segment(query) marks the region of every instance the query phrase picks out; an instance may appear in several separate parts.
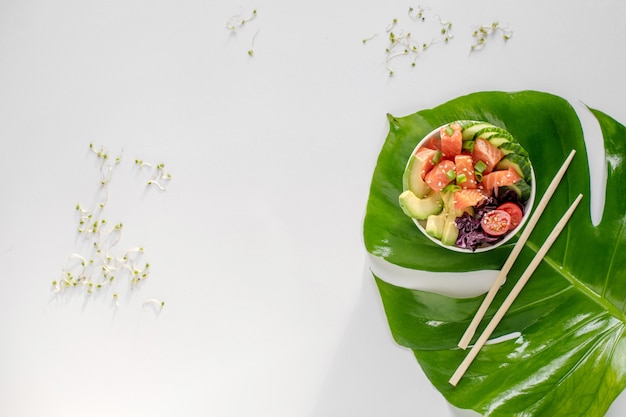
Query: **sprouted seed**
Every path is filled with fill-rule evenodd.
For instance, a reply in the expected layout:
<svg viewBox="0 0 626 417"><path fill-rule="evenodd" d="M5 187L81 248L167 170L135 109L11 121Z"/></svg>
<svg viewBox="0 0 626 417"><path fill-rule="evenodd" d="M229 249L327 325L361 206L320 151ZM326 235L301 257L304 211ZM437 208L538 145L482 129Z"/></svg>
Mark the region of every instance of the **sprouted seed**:
<svg viewBox="0 0 626 417"><path fill-rule="evenodd" d="M139 159L135 159L135 164L139 166L141 168L145 166L150 167L152 165Z"/></svg>
<svg viewBox="0 0 626 417"><path fill-rule="evenodd" d="M363 39L362 38L362 43L365 44L370 41L374 39L377 35L377 33L374 33L374 34L370 36Z"/></svg>
<svg viewBox="0 0 626 417"><path fill-rule="evenodd" d="M160 189L161 191L165 191L166 190L165 186L162 185L158 182L154 180L149 180L147 183L147 185L153 185Z"/></svg>
<svg viewBox="0 0 626 417"><path fill-rule="evenodd" d="M257 30L252 38L250 49L248 51L248 55L252 57L253 55L254 57L254 46L255 40L258 34L259 30Z"/></svg>
<svg viewBox="0 0 626 417"><path fill-rule="evenodd" d="M237 30L248 22L256 18L257 16L257 12L255 8L250 16L246 18L242 17L241 13L233 16L227 20L226 25L227 28L232 31L236 31Z"/></svg>
<svg viewBox="0 0 626 417"><path fill-rule="evenodd" d="M512 38L513 32L509 30L504 28L497 22L494 22L490 25L482 25L475 29L472 35L475 41L471 46L470 52L475 51L483 49L488 39L498 34L502 34L502 39L506 42Z"/></svg>
<svg viewBox="0 0 626 417"><path fill-rule="evenodd" d="M71 253L63 268L59 277L52 280L52 290L55 294L67 291L83 291L84 296L93 296L100 291L107 291L110 287L115 301L115 308L119 307L118 299L119 295L118 288L121 280L115 278L127 278L131 290L150 276L150 264L141 259L145 251L143 246L137 246L121 252L118 247L124 227L123 222L112 222L104 216L105 212L105 206L108 201L110 184L115 167L123 161L121 156L114 159L109 156L109 151L104 147L97 148L92 143L88 147L96 156L100 162L99 170L102 175L98 193L102 193L101 189L105 190L105 199L93 209L84 207L80 202L74 205L78 224L77 228L79 235L86 241L88 250ZM161 181L161 186L171 180L171 175L165 169L165 163L160 163L155 165L146 163L140 160L135 160L135 164L141 168L146 167L152 170L152 179ZM143 268L137 265L145 264Z"/></svg>
<svg viewBox="0 0 626 417"><path fill-rule="evenodd" d="M409 7L408 11L408 15L412 20L417 21L425 21L424 12L425 11L423 7L419 6L418 5L417 10L412 9L414 8L413 7Z"/></svg>
<svg viewBox="0 0 626 417"><path fill-rule="evenodd" d="M164 301L156 299L151 299L147 300L143 303L144 311L148 306L153 305L161 309L164 307L165 303Z"/></svg>
<svg viewBox="0 0 626 417"><path fill-rule="evenodd" d="M146 162L141 159L135 159L135 165L139 166L140 171L144 167L153 168L150 178L146 183L149 187L153 185L162 191L166 191L168 185L172 178L172 174L166 170L166 167L164 163L152 164Z"/></svg>
<svg viewBox="0 0 626 417"><path fill-rule="evenodd" d="M451 33L452 31L452 22L443 20L444 19L439 18L439 23L440 21L441 28L440 32L444 42L447 43L455 36Z"/></svg>
<svg viewBox="0 0 626 417"><path fill-rule="evenodd" d="M244 18L242 12L229 18L226 23L226 27L233 33L237 31L248 23L256 18L258 14L255 8L250 15ZM251 57L255 56L254 44L258 31L253 35L250 48L247 50L247 54Z"/></svg>
<svg viewBox="0 0 626 417"><path fill-rule="evenodd" d="M419 24L420 28L420 38L424 38L422 26L430 30L427 42L419 41L409 31L405 32L402 28L403 24L399 19L395 18L385 27L385 38L387 42L385 49L385 67L389 76L394 76L395 60L400 58L400 61L407 59L411 67L416 67L418 59L423 56L427 49L436 42L440 44L448 44L455 38L452 22L436 15L432 15L425 8L418 6L417 8L409 7L407 15L410 20ZM503 27L498 22L494 22L490 25L479 26L473 33L474 40L470 51L483 49L488 38L499 34L505 42L512 38L513 32ZM368 44L378 35L376 33L361 40L362 44ZM411 28L415 28L417 24L413 23ZM430 23L433 16L437 19Z"/></svg>
<svg viewBox="0 0 626 417"><path fill-rule="evenodd" d="M434 41L435 35L432 35L429 40L425 42L415 38L410 31L403 28L399 19L395 18L385 27L386 38L387 44L385 48L385 67L389 76L393 76L395 72L392 62L401 57L409 57L409 62L411 67L415 67L418 58L422 56L426 50ZM412 22L424 22L427 20L424 7L418 6L417 10L410 6L407 14ZM445 22L440 19L440 23L441 27L437 29L445 43L448 43L452 36L451 32L452 22ZM362 43L366 44L375 38L377 33L366 38L362 39ZM414 28L415 23L412 24L411 28Z"/></svg>
<svg viewBox="0 0 626 417"><path fill-rule="evenodd" d="M398 19L394 18L391 23L387 26L386 31L388 33L392 33L390 32L394 29L398 22Z"/></svg>

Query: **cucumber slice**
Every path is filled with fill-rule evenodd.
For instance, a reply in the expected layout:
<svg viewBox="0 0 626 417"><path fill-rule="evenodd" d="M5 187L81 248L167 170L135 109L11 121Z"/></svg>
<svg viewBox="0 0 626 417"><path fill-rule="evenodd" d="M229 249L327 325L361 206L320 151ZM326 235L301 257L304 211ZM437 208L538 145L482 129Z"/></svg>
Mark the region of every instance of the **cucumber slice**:
<svg viewBox="0 0 626 417"><path fill-rule="evenodd" d="M474 140L468 140L462 142L462 151L464 151L468 153L473 153L475 142Z"/></svg>
<svg viewBox="0 0 626 417"><path fill-rule="evenodd" d="M524 202L528 200L530 197L531 192L531 188L529 184L522 179L510 186L506 186L500 187L500 190L503 191L510 189L516 192L520 201Z"/></svg>
<svg viewBox="0 0 626 417"><path fill-rule="evenodd" d="M496 166L495 170L504 170L510 167L514 169L524 180L526 183L530 184L532 180L531 173L532 169L531 168L530 160L526 157L516 153L511 153L504 156Z"/></svg>
<svg viewBox="0 0 626 417"><path fill-rule="evenodd" d="M462 133L463 140L471 140L475 138L476 133L484 129L497 127L487 122L471 121L469 122L456 122L461 125Z"/></svg>
<svg viewBox="0 0 626 417"><path fill-rule="evenodd" d="M493 136L495 136L499 134L500 133L494 130L491 130L491 128L487 128L480 131L474 135L474 139L480 138L488 140Z"/></svg>
<svg viewBox="0 0 626 417"><path fill-rule="evenodd" d="M481 123L485 123L481 121L469 120L458 120L453 123L456 123L460 125L462 131L472 126Z"/></svg>
<svg viewBox="0 0 626 417"><path fill-rule="evenodd" d="M501 151L506 155L514 153L526 158L529 158L529 155L527 151L518 143L508 141L510 142L505 142L498 146Z"/></svg>
<svg viewBox="0 0 626 417"><path fill-rule="evenodd" d="M491 144L499 148L500 148L503 144L508 143L511 141L507 138L502 136L497 135L499 136L490 137L488 140Z"/></svg>
<svg viewBox="0 0 626 417"><path fill-rule="evenodd" d="M494 137L495 135L506 138L508 141L516 142L515 138L506 130L495 126L491 126L493 127L488 127L483 129L479 131L475 134L475 138L481 137L487 139Z"/></svg>

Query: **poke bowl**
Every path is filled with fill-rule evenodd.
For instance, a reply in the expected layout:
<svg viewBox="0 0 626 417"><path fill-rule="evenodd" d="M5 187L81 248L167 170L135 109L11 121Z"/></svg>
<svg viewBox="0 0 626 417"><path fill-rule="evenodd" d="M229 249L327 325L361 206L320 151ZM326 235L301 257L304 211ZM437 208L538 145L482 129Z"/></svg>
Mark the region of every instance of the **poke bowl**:
<svg viewBox="0 0 626 417"><path fill-rule="evenodd" d="M534 172L528 152L507 130L484 121L459 120L444 125L434 130L421 140L413 150L406 164L402 179L403 190L399 197L399 204L405 214L411 218L417 227L428 239L449 250L470 253L488 251L504 244L516 235L527 221L533 206L536 190Z"/></svg>

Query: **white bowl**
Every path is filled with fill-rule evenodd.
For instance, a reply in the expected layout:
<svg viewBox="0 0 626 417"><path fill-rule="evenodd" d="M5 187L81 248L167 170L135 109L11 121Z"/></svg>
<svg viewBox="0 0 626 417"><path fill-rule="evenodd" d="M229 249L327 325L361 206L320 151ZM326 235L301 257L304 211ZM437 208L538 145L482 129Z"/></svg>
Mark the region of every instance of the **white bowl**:
<svg viewBox="0 0 626 417"><path fill-rule="evenodd" d="M523 227L530 216L534 203L536 191L536 182L534 170L531 163L531 190L530 195L525 204L524 213L523 217L519 225L514 229L510 231L499 241L493 244L479 247L474 250L444 244L438 239L428 234L425 229L426 220L412 219L420 231L429 239L440 246L449 250L465 253L478 253L488 251L496 248L504 244L514 237ZM408 169L409 162L418 149L424 145L428 141L436 137L439 137L441 128L449 125L449 123L435 129L422 139L413 150L408 159L404 170Z"/></svg>

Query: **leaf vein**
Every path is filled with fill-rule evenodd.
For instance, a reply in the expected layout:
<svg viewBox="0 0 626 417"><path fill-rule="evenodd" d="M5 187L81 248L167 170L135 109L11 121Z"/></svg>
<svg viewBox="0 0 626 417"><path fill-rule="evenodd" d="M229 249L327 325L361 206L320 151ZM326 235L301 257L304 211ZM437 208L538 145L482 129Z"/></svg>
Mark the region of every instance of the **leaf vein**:
<svg viewBox="0 0 626 417"><path fill-rule="evenodd" d="M619 331L614 340L609 353L604 362L609 362L613 356L619 342L624 331L623 323L616 323L615 325L608 328L599 334L597 340L592 345L587 348L585 352L567 372L556 381L555 386L559 386L569 378L581 365L586 359L590 357L597 347L602 344L605 344L608 337L613 337L614 330L619 327ZM541 402L545 405L550 403L552 400L545 396ZM603 378L610 367L608 366L601 367ZM581 412L587 411L593 404L588 404L585 410L581 410ZM598 385L595 390L597 392L601 390L602 386ZM593 318L599 318L605 314L599 314Z"/></svg>
<svg viewBox="0 0 626 417"><path fill-rule="evenodd" d="M606 290L607 290L611 274L613 270L614 262L618 252L618 248L620 239L624 233L625 224L623 222L620 229L620 233L616 234L615 241L616 241L613 247L613 251L611 255L611 259L607 269L607 272L605 277L601 296L604 298L606 294ZM622 309L622 313L624 313L624 309Z"/></svg>
<svg viewBox="0 0 626 417"><path fill-rule="evenodd" d="M626 313L618 308L608 300L603 297L566 269L559 263L547 255L544 260L551 268L569 282L579 291L588 298L609 312L609 313L623 322L626 322Z"/></svg>
<svg viewBox="0 0 626 417"><path fill-rule="evenodd" d="M524 305L518 305L514 304L515 307L510 308L509 311L511 313L522 312L520 311L528 310L537 305L543 304L547 301L561 296L563 294L575 288L573 284L570 285L554 293L548 294L533 301L525 303Z"/></svg>

